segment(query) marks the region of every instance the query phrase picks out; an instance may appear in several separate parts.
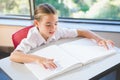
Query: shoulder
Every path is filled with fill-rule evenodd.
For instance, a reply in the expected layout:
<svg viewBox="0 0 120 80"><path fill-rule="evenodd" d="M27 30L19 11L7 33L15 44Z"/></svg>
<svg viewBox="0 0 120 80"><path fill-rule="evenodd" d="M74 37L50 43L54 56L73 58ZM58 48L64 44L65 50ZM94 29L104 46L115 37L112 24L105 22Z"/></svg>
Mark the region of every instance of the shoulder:
<svg viewBox="0 0 120 80"><path fill-rule="evenodd" d="M76 37L77 35L77 29L70 29L68 28L58 27L56 33L56 35L62 38L71 37Z"/></svg>
<svg viewBox="0 0 120 80"><path fill-rule="evenodd" d="M69 32L76 33L77 31L77 29L66 28L62 27L58 27L57 32L60 33L65 33Z"/></svg>
<svg viewBox="0 0 120 80"><path fill-rule="evenodd" d="M39 30L36 29L38 28L36 27L32 27L29 31L28 33L33 33Z"/></svg>
<svg viewBox="0 0 120 80"><path fill-rule="evenodd" d="M32 36L38 34L39 34L39 32L37 28L38 27L32 27L28 32L27 38L28 36Z"/></svg>

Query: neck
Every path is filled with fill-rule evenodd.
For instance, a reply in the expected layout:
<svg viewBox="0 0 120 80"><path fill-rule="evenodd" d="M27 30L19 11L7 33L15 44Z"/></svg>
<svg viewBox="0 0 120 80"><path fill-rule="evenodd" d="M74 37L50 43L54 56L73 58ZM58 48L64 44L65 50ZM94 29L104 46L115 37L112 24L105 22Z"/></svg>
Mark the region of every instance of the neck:
<svg viewBox="0 0 120 80"><path fill-rule="evenodd" d="M44 35L41 34L43 38L47 41L48 39L48 37Z"/></svg>
<svg viewBox="0 0 120 80"><path fill-rule="evenodd" d="M41 36L47 41L47 39L50 37L48 37L42 33L40 31L38 27L37 28Z"/></svg>
<svg viewBox="0 0 120 80"><path fill-rule="evenodd" d="M45 34L41 33L39 34L47 41L49 37L48 38ZM39 32L40 32L40 31L39 30Z"/></svg>

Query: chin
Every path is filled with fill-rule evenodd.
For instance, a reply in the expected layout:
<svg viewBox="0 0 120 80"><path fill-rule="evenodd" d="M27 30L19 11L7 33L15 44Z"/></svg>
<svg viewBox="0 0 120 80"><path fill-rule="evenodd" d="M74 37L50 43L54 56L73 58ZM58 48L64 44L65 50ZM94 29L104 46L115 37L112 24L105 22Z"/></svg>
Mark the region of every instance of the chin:
<svg viewBox="0 0 120 80"><path fill-rule="evenodd" d="M54 34L49 34L49 37L52 37L53 35Z"/></svg>

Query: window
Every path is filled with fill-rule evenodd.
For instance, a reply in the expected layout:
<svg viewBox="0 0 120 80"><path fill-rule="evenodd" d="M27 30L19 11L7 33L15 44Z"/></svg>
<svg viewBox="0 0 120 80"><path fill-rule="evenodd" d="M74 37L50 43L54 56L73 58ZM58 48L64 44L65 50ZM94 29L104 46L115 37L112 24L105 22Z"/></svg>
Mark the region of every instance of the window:
<svg viewBox="0 0 120 80"><path fill-rule="evenodd" d="M60 18L65 20L66 19L70 21L70 19L79 21L82 20L90 20L88 21L95 20L92 22L101 21L107 21L118 22L120 25L120 0L35 0L35 6L36 6L41 3L48 3L53 5L57 10Z"/></svg>
<svg viewBox="0 0 120 80"><path fill-rule="evenodd" d="M60 21L74 22L78 22L95 23L105 23L116 24L120 24L120 0L0 0L0 19L25 19L23 20L28 19L29 21L29 19L33 20L34 10L34 6L38 6L36 5L43 3L48 3L52 5L56 8L59 15Z"/></svg>
<svg viewBox="0 0 120 80"><path fill-rule="evenodd" d="M32 18L32 14L31 10L32 12L31 8L32 10L31 5L31 0L0 0L0 18L5 18L9 19L7 18L18 19L31 19Z"/></svg>

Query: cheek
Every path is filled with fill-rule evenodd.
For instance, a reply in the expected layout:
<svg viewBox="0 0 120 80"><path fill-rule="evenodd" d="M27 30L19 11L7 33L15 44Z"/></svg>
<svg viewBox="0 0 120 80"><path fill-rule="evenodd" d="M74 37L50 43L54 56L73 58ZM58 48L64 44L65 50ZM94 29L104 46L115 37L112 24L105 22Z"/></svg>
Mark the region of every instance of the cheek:
<svg viewBox="0 0 120 80"><path fill-rule="evenodd" d="M41 26L40 29L42 31L46 31L47 30L45 26Z"/></svg>
<svg viewBox="0 0 120 80"><path fill-rule="evenodd" d="M48 33L49 32L49 28L42 28L41 31L42 29L42 33Z"/></svg>
<svg viewBox="0 0 120 80"><path fill-rule="evenodd" d="M55 30L57 30L57 26L56 25Z"/></svg>
<svg viewBox="0 0 120 80"><path fill-rule="evenodd" d="M55 30L56 31L58 27L56 25Z"/></svg>

